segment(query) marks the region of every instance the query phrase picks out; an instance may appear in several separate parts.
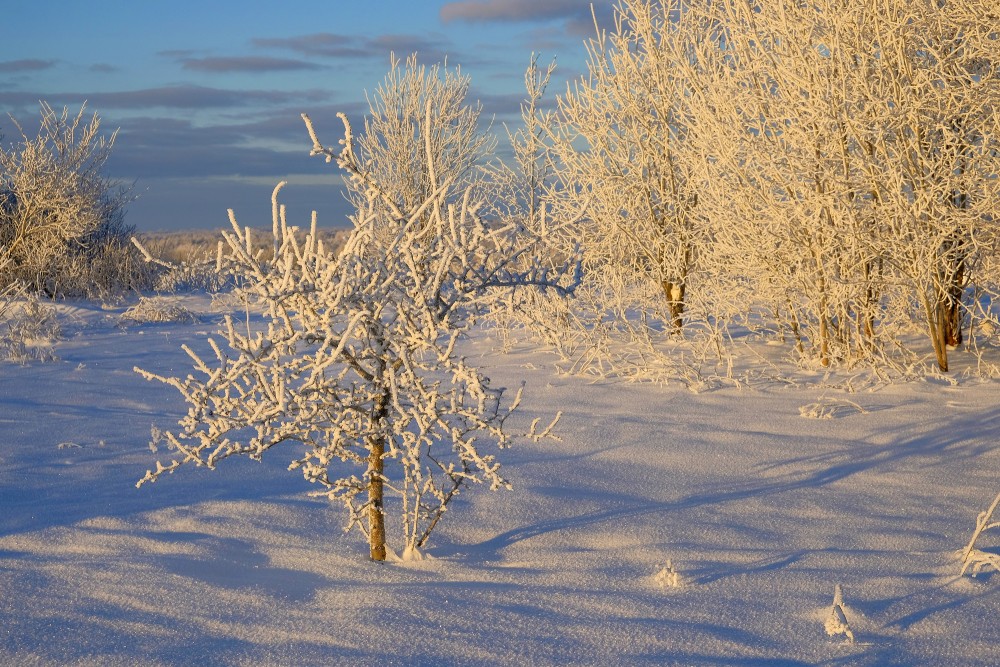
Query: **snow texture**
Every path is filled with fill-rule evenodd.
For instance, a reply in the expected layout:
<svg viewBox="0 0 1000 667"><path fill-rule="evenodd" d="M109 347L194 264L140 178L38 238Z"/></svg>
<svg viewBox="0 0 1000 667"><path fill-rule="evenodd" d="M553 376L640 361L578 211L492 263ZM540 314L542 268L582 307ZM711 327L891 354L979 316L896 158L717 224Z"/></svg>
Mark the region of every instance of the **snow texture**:
<svg viewBox="0 0 1000 667"><path fill-rule="evenodd" d="M133 374L133 365L171 374L191 364L180 343L207 352L206 337L218 317L209 298L191 294L176 303L199 315L199 321L118 324L127 304L112 310L73 301L58 304L65 331L54 363L2 366L0 434L0 665L558 665L887 665L986 665L998 655L994 619L1000 598L996 575L960 576L956 550L969 541L977 514L996 495L997 384L926 380L840 396L860 406L829 419L802 419L802 404L840 400L821 375L793 386L777 383L692 393L680 385L655 386L556 375L549 354L515 346L504 356L489 331L474 330L463 351L503 387L527 380L525 398L537 413L563 411L558 442L519 445L505 452L504 466L514 491L461 496L426 548L392 563L372 563L359 535L342 535L343 508L307 494L311 487L278 462L235 460L215 471L185 468L160 485L134 486L155 457L148 445L151 425L168 428L185 409L176 391ZM849 592L846 618L859 641L853 644L825 634L832 584ZM684 581L679 588L661 587L655 577L668 557ZM975 546L986 553L996 549L996 536L985 532Z"/></svg>

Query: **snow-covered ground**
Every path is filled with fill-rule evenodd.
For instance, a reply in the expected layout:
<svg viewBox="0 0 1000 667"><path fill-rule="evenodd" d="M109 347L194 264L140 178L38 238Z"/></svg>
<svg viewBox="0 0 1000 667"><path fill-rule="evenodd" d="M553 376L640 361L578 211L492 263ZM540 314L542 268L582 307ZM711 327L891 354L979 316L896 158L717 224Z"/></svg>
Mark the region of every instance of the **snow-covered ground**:
<svg viewBox="0 0 1000 667"><path fill-rule="evenodd" d="M557 375L548 355L523 348L501 355L482 331L470 346L496 384L527 382L524 417L564 412L557 443L521 444L501 454L514 491L467 493L456 502L432 538L429 561L373 564L359 535L342 535L342 509L306 495L311 488L281 460L227 461L215 472L189 468L138 490L134 484L156 460L149 444L151 424L168 429L185 410L173 388L145 381L131 370L136 365L158 373L186 373L191 363L179 345L201 347L216 318L206 297L189 297L182 303L201 314L198 323L120 323L118 310L81 303L61 307L67 338L56 345L57 362L0 366L0 665L545 665L549 664L640 665L1000 665L1000 577L959 578L955 552L967 542L975 518L1000 488L1000 400L996 383L934 379L848 394L817 381L691 392L680 385L656 386ZM824 626L838 583L856 643L827 635ZM657 577L669 559L679 574L679 587L663 586ZM803 418L799 408L816 404L833 412L832 419Z"/></svg>

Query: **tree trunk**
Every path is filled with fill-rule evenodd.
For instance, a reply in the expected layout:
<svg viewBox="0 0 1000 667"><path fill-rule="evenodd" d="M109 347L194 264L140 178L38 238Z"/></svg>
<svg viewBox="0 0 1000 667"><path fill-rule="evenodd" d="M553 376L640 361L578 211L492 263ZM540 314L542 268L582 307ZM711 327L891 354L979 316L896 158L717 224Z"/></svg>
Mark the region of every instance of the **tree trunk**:
<svg viewBox="0 0 1000 667"><path fill-rule="evenodd" d="M882 259L866 262L864 266L865 296L863 311L858 313L859 329L860 337L865 350L870 350L875 343L875 321L879 303L879 283L882 279Z"/></svg>
<svg viewBox="0 0 1000 667"><path fill-rule="evenodd" d="M789 298L786 303L789 314L789 324L796 342L796 349L801 357L805 354L805 350L800 328L798 317L793 309L791 300Z"/></svg>
<svg viewBox="0 0 1000 667"><path fill-rule="evenodd" d="M386 392L379 396L374 407L372 418L372 426L384 433L370 437L368 442L369 452L369 476L368 489L369 511L369 534L370 556L373 561L386 561L385 521L383 497L384 491L383 487L384 457L386 446L386 438L384 429L389 398Z"/></svg>
<svg viewBox="0 0 1000 667"><path fill-rule="evenodd" d="M964 291L965 273L965 261L963 244L959 239L949 244L950 254L954 256L952 263L944 279L943 293L939 299L938 309L942 311L942 316L944 328L944 336L946 344L953 347L959 346L963 342L962 325L962 299Z"/></svg>
<svg viewBox="0 0 1000 667"><path fill-rule="evenodd" d="M830 326L829 303L824 258L819 248L811 238L809 245L814 261L817 275L816 282L816 287L819 294L818 331L819 339L818 343L820 363L823 367L829 367L831 363L830 354L830 339L831 335ZM823 218L829 220L830 214L824 209Z"/></svg>
<svg viewBox="0 0 1000 667"><path fill-rule="evenodd" d="M383 505L383 457L385 449L384 440L380 439L374 439L370 450L369 463L370 474L368 486L369 504L369 532L370 554L371 559L375 561L382 561L386 560L385 527Z"/></svg>
<svg viewBox="0 0 1000 667"><path fill-rule="evenodd" d="M669 281L662 281L661 286L666 297L668 304L671 328L673 333L679 333L683 326L683 316L685 309L685 285L682 283L676 283Z"/></svg>
<svg viewBox="0 0 1000 667"><path fill-rule="evenodd" d="M943 301L939 306L943 311L944 329L944 336L946 344L953 347L957 347L963 342L962 321L962 315L961 310L963 289L957 283L949 288L948 293Z"/></svg>
<svg viewBox="0 0 1000 667"><path fill-rule="evenodd" d="M939 367L942 372L948 372L949 368L947 353L947 347L945 339L945 313L940 307L940 300L936 303L932 304L926 295L924 298L924 307L928 326L928 330Z"/></svg>
<svg viewBox="0 0 1000 667"><path fill-rule="evenodd" d="M949 264L949 268L943 301L939 306L945 308L945 339L948 345L957 346L962 343L962 299L966 277L966 262L969 251L969 241L959 232L951 234L945 245L945 255ZM965 119L961 117L952 122L951 129L958 138L956 149L956 175L963 175L967 172L971 151L969 143L965 138L968 134L965 130ZM969 208L969 194L957 188L951 193L950 202L955 209L963 211Z"/></svg>
<svg viewBox="0 0 1000 667"><path fill-rule="evenodd" d="M830 336L830 329L829 320L825 311L825 298L822 302L822 311L819 320L819 346L820 364L824 367L829 367L831 363L830 358L829 342Z"/></svg>

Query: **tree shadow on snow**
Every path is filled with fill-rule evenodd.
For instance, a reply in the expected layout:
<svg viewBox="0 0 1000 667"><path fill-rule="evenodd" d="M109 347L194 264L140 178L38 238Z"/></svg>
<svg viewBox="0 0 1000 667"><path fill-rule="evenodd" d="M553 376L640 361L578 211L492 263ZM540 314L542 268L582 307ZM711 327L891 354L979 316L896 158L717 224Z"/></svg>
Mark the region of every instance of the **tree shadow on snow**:
<svg viewBox="0 0 1000 667"><path fill-rule="evenodd" d="M690 509L723 505L772 496L804 489L819 489L859 474L882 468L892 468L904 460L925 459L929 465L943 458L951 462L979 457L995 449L993 434L1000 426L1000 407L976 421L977 429L970 434L967 417L960 418L962 429L946 422L933 431L899 439L886 445L855 444L818 455L790 458L751 471L744 484L730 479L714 488L667 501L656 501L637 496L627 500L620 496L615 507L600 509L570 517L557 517L514 528L466 549L482 559L498 559L503 550L521 541L558 531L572 530L631 517L653 514L667 514ZM773 473L766 478L759 475L767 472Z"/></svg>
<svg viewBox="0 0 1000 667"><path fill-rule="evenodd" d="M317 591L331 582L317 574L292 569L272 567L268 556L255 550L253 543L233 538L221 538L207 534L164 533L159 535L173 542L185 541L196 544L205 555L197 556L175 554L155 556L153 560L172 574L200 581L210 585L233 590L250 589L262 592L272 597L297 602L303 602L313 599Z"/></svg>

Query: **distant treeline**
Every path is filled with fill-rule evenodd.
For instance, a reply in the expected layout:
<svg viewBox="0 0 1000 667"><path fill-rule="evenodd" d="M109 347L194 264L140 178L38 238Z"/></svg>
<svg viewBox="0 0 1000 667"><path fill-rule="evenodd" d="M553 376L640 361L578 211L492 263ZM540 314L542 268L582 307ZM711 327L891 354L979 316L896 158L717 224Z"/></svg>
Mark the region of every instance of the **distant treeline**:
<svg viewBox="0 0 1000 667"><path fill-rule="evenodd" d="M212 258L216 255L218 244L222 239L221 229L213 230L191 230L167 232L160 231L136 234L137 239L149 250L152 255L167 262L177 264L190 264ZM319 230L319 236L328 249L336 253L340 252L350 231L346 229ZM252 229L252 236L260 241L259 246L267 256L272 253L272 242L271 229ZM300 230L299 234L304 238L306 232Z"/></svg>

